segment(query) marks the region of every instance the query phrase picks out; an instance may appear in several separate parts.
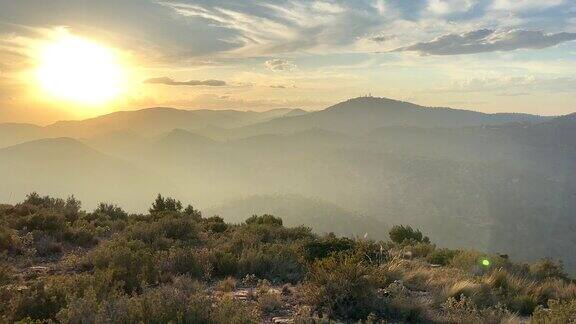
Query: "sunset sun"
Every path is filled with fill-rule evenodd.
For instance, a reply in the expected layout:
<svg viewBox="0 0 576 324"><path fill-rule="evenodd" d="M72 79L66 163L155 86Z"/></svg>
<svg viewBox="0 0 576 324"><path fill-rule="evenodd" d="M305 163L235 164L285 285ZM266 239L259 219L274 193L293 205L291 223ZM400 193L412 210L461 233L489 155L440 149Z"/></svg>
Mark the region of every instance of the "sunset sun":
<svg viewBox="0 0 576 324"><path fill-rule="evenodd" d="M52 98L78 104L91 105L99 105L107 103L118 97L124 91L124 70L117 57L111 49L94 42L68 34L65 34L44 46L40 51L37 72L38 81L43 91Z"/></svg>

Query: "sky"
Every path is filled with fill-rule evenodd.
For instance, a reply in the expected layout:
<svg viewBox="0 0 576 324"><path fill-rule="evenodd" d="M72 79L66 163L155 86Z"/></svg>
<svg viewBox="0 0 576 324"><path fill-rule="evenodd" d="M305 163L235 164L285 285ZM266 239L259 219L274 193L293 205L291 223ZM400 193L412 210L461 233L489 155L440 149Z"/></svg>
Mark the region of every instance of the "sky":
<svg viewBox="0 0 576 324"><path fill-rule="evenodd" d="M0 0L0 122L29 122L45 124L64 119L86 118L108 112L162 106L192 109L236 109L260 111L275 108L321 109L346 99L368 94L413 102L428 106L443 106L491 112L522 112L546 115L559 115L576 112L576 0L349 0L327 1L283 0L234 1L212 0L50 0ZM37 48L63 32L94 41L114 51L122 63L129 85L121 95L104 105L87 107L51 98L40 93L33 76L38 64Z"/></svg>

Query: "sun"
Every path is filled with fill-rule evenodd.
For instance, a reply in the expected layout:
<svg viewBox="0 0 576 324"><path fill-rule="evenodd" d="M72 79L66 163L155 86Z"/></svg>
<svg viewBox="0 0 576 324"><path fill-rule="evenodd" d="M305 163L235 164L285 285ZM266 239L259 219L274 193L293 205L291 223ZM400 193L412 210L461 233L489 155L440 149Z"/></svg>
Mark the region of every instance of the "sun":
<svg viewBox="0 0 576 324"><path fill-rule="evenodd" d="M114 51L95 42L66 33L64 33L56 39L48 43L40 49L37 73L37 78L40 86L45 93L56 99L78 104L91 105L100 105L105 104L117 98L124 90L125 76L124 69Z"/></svg>

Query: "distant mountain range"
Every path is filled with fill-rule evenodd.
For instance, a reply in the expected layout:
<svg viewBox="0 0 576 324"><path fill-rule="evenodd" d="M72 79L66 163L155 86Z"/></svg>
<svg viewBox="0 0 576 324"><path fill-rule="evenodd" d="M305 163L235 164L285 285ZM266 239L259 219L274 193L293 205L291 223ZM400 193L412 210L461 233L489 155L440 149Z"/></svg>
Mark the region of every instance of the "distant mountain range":
<svg viewBox="0 0 576 324"><path fill-rule="evenodd" d="M471 247L514 255L526 260L546 256L563 259L570 270L576 271L576 257L571 253L576 247L576 216L576 114L556 117L547 117L524 114L490 114L446 108L431 108L384 98L361 97L346 101L320 111L308 112L296 109L279 109L266 112L214 111L207 110L191 111L163 108L115 113L87 120L62 122L44 127L22 124L0 124L0 192L0 201L16 202L31 191L62 196L75 194L91 208L100 200L117 202L124 206L142 206L159 192L193 203L208 213L218 213L230 221L238 221L256 213L276 213L290 225L306 224L321 232L330 231L343 234L383 236L391 225L405 223L424 228L443 245Z"/></svg>

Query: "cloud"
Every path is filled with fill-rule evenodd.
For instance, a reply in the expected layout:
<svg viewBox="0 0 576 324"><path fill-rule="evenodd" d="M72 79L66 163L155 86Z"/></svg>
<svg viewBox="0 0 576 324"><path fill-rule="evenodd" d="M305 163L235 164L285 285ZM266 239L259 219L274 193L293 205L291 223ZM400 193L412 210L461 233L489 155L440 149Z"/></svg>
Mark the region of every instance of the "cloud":
<svg viewBox="0 0 576 324"><path fill-rule="evenodd" d="M224 81L220 80L198 80L180 81L176 81L168 77L159 77L155 78L151 78L144 81L144 83L151 84L160 84L174 86L211 86L215 87L220 86L225 86L228 84Z"/></svg>
<svg viewBox="0 0 576 324"><path fill-rule="evenodd" d="M561 5L564 3L564 0L494 0L492 7L493 9L502 10L509 10L516 11L529 10L544 9L553 7Z"/></svg>
<svg viewBox="0 0 576 324"><path fill-rule="evenodd" d="M449 34L443 35L429 42L423 42L408 46L396 49L397 52L416 52L426 55L449 55L470 54L499 51L511 51L519 49L541 49L557 45L564 42L576 40L576 33L564 32L549 34L539 31L517 30L503 31L499 32L491 29L481 29L461 34Z"/></svg>
<svg viewBox="0 0 576 324"><path fill-rule="evenodd" d="M499 96L512 96L527 95L539 91L543 91L551 93L563 93L572 92L576 87L576 78L572 77L538 77L534 75L512 76L504 76L482 77L478 77L454 81L447 87L437 89L434 91L441 91L462 93L475 92L497 92Z"/></svg>
<svg viewBox="0 0 576 324"><path fill-rule="evenodd" d="M474 7L474 1L470 0L430 0L427 9L434 14L439 15L449 15L455 13L460 13L468 11Z"/></svg>
<svg viewBox="0 0 576 324"><path fill-rule="evenodd" d="M284 59L280 59L276 58L276 59L267 60L265 63L265 66L272 71L276 72L287 71L292 71L296 69L296 66L292 61Z"/></svg>
<svg viewBox="0 0 576 324"><path fill-rule="evenodd" d="M370 36L368 39L374 42L381 43L387 42L391 40L395 39L398 37L395 35L389 35L384 33L380 33Z"/></svg>

